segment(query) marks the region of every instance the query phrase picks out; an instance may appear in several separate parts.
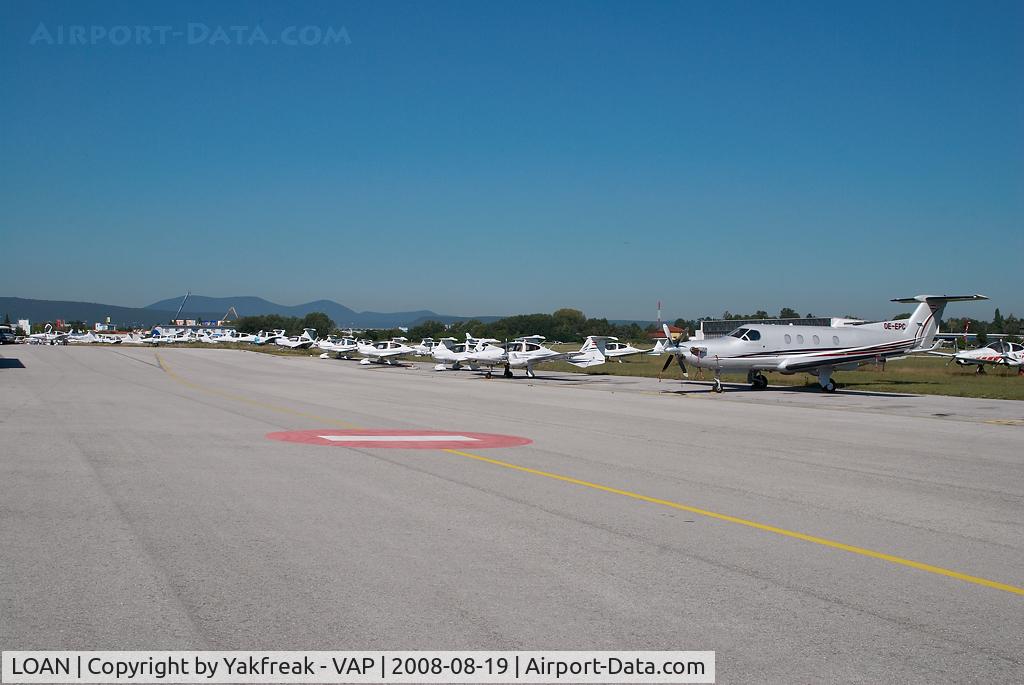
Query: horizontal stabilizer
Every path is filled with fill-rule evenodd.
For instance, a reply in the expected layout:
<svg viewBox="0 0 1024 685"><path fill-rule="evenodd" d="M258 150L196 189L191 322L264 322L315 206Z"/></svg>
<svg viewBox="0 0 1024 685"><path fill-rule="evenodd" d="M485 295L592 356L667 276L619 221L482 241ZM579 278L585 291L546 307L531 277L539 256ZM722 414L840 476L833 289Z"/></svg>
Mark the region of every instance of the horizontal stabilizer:
<svg viewBox="0 0 1024 685"><path fill-rule="evenodd" d="M967 301L988 300L987 296L977 294L971 295L962 295L952 296L944 295L940 296L926 295L920 295L904 298L896 298L891 300L892 302L903 303L909 303L935 301L943 301L947 302L954 301Z"/></svg>

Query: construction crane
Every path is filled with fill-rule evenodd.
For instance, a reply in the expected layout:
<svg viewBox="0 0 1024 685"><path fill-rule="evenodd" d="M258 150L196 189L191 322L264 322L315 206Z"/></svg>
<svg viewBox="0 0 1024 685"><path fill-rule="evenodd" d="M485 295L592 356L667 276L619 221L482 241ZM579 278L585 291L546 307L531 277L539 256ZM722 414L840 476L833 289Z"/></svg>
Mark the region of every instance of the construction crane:
<svg viewBox="0 0 1024 685"><path fill-rule="evenodd" d="M183 308L188 298L191 294L189 289L184 297L175 315L174 319L178 319Z"/></svg>

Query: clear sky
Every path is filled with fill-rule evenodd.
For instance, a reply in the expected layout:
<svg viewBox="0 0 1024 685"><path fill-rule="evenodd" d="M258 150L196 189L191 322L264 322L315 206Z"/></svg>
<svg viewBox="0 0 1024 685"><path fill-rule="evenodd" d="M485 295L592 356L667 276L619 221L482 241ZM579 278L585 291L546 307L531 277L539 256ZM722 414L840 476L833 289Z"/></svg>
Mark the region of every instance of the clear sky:
<svg viewBox="0 0 1024 685"><path fill-rule="evenodd" d="M447 314L507 314L576 306L592 316L651 318L660 298L667 318L793 307L805 312L881 316L902 308L887 299L919 293L987 293L993 303L950 306L953 314L1024 313L1024 3L1014 2L541 2L365 3L3 2L0 8L0 295L96 301L135 307L183 293L262 296L288 305L328 297L357 309L388 311L428 308ZM75 26L84 26L83 44L69 44Z"/></svg>

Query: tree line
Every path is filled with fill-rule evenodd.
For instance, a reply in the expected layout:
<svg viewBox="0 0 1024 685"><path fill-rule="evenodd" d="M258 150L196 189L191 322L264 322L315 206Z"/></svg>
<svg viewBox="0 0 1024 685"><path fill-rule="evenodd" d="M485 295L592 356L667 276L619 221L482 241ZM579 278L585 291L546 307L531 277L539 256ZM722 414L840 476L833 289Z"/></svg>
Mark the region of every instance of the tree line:
<svg viewBox="0 0 1024 685"><path fill-rule="evenodd" d="M432 320L415 325L405 332L398 329L372 329L361 332L359 336L379 341L402 335L411 339L453 337L462 340L467 333L476 337L485 337L508 340L527 335L541 335L552 341L579 342L589 335L613 336L630 341L646 341L652 330L636 322L624 323L613 323L604 318L589 318L579 309L563 308L551 314L540 313L515 315L488 322L473 319L446 324ZM305 328L314 328L320 336L342 334L326 313L312 312L302 317L289 317L275 314L241 317L234 325L242 334L284 329L288 335L297 335ZM1021 319L1011 314L1005 318L997 308L992 321L969 318L951 318L941 322L940 331L961 333L967 326L969 332L978 334L978 341L984 344L988 334L999 333L1020 337L1024 331ZM733 314L727 311L722 315L722 319L800 318L798 311L785 306L776 318L762 309L750 314ZM691 333L699 327L702 320L714 318L709 316L693 320L678 318L672 324ZM911 314L903 313L892 318L908 318ZM814 318L814 314L807 314L807 318ZM848 314L847 318L859 318Z"/></svg>

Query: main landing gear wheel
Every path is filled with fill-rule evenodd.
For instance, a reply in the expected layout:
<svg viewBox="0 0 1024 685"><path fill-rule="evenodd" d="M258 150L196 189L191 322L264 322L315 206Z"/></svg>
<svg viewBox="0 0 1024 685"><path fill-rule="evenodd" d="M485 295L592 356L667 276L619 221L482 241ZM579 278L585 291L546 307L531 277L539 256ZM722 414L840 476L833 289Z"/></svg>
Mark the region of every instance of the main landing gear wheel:
<svg viewBox="0 0 1024 685"><path fill-rule="evenodd" d="M713 379L712 391L716 393L723 393L724 389L720 380L718 378Z"/></svg>
<svg viewBox="0 0 1024 685"><path fill-rule="evenodd" d="M485 378L489 379L492 378L492 371L489 369L488 369L485 374Z"/></svg>
<svg viewBox="0 0 1024 685"><path fill-rule="evenodd" d="M513 374L510 368L509 367L505 367L503 374L504 378L512 378Z"/></svg>
<svg viewBox="0 0 1024 685"><path fill-rule="evenodd" d="M830 379L824 386L822 386L823 391L829 393L833 393L837 389L837 385L834 381Z"/></svg>
<svg viewBox="0 0 1024 685"><path fill-rule="evenodd" d="M751 377L751 385L753 389L758 390L762 390L768 388L768 381L766 377L762 374L757 374Z"/></svg>

